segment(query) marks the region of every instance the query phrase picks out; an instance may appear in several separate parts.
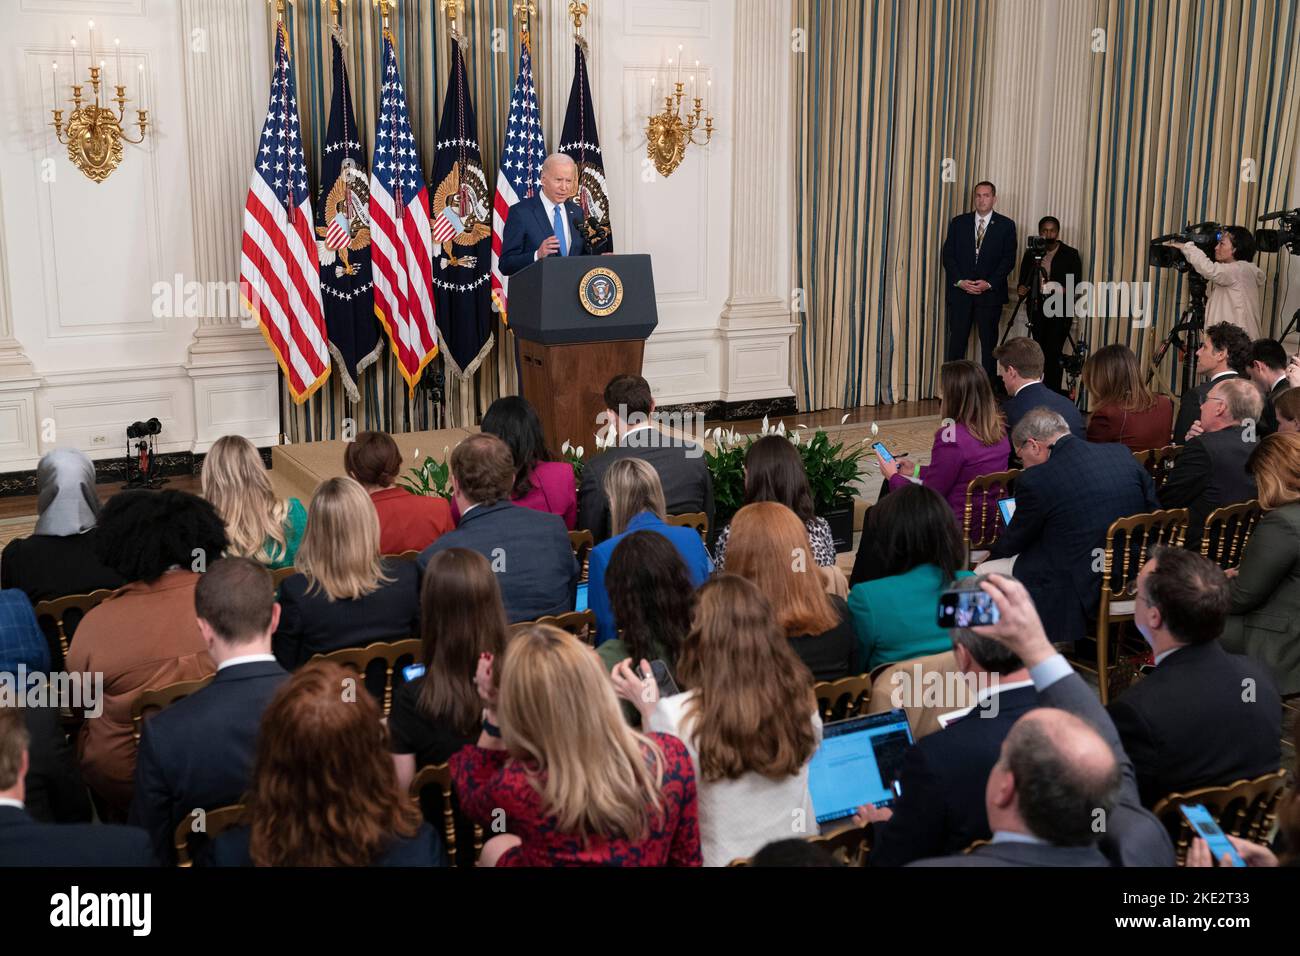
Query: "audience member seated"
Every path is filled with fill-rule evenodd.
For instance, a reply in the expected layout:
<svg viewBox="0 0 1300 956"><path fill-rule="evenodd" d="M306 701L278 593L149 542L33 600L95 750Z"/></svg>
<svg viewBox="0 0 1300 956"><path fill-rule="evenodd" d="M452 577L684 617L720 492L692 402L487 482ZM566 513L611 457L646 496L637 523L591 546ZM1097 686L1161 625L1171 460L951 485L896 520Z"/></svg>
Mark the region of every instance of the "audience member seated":
<svg viewBox="0 0 1300 956"><path fill-rule="evenodd" d="M1103 867L1110 864L1097 847L1099 832L1096 823L1112 813L1120 784L1120 772L1114 755L1099 733L1075 715L1042 706L1021 717L1006 736L985 788L986 813L991 833L990 843L968 853L917 862L917 866L970 867Z"/></svg>
<svg viewBox="0 0 1300 956"><path fill-rule="evenodd" d="M999 610L999 624L971 628L981 636L997 641L1023 661L1037 692L1039 705L1071 713L1093 727L1109 745L1119 767L1121 782L1115 803L1100 841L1101 850L1114 866L1174 866L1174 849L1164 825L1140 802L1135 772L1112 721L1100 703L1096 691L1087 685L1049 640L1031 596L1020 581L992 574L980 580L980 586L992 599Z"/></svg>
<svg viewBox="0 0 1300 956"><path fill-rule="evenodd" d="M1218 508L1253 499L1256 495L1256 484L1245 464L1258 443L1257 424L1263 399L1254 385L1244 378L1215 382L1203 404L1199 421L1194 425L1187 442L1158 493L1161 508L1188 508L1189 516L1185 545L1191 549L1199 548L1203 526L1208 515Z"/></svg>
<svg viewBox="0 0 1300 956"><path fill-rule="evenodd" d="M729 549L729 572L751 580L771 603L777 623L800 658L818 681L833 680L862 671L851 613L845 600L826 591L826 582L811 556L811 545L803 522L785 506L772 502L760 502L743 507L732 520Z"/></svg>
<svg viewBox="0 0 1300 956"><path fill-rule="evenodd" d="M1037 408L1047 408L1059 414L1067 422L1070 433L1081 439L1087 437L1082 415L1077 406L1069 399L1043 385L1044 359L1041 346L1031 338L1016 337L1008 340L994 350L998 375L1006 389L1008 397L1003 409L1007 422L1007 432L1013 431L1022 418L1030 411Z"/></svg>
<svg viewBox="0 0 1300 956"><path fill-rule="evenodd" d="M29 738L29 764L24 782L26 812L35 820L41 822L82 822L91 819L91 806L76 770L76 762L60 719L58 708L53 706L23 706L22 711ZM18 589L0 590L0 675L13 681L14 692L21 693L22 688L35 686L50 670L50 651L27 596ZM6 693L0 690L0 707Z"/></svg>
<svg viewBox="0 0 1300 956"><path fill-rule="evenodd" d="M1247 463L1257 482L1259 504L1263 512L1243 551L1238 569L1228 572L1230 579L1228 617L1224 626L1222 644L1226 651L1245 654L1268 667L1279 692L1286 697L1300 692L1300 434L1276 434L1262 440Z"/></svg>
<svg viewBox="0 0 1300 956"><path fill-rule="evenodd" d="M533 406L520 396L504 396L494 401L486 411L480 425L481 431L501 438L511 450L516 470L510 500L521 506L557 515L563 518L568 529L573 530L577 527L577 484L572 465L559 459L546 446L541 423Z"/></svg>
<svg viewBox="0 0 1300 956"><path fill-rule="evenodd" d="M599 645L596 652L609 670L624 659L662 661L671 675L675 674L681 647L689 627L697 588L679 554L668 540L654 532L642 531L623 536L610 560L605 579L618 636ZM634 708L624 707L624 713L638 725L639 716Z"/></svg>
<svg viewBox="0 0 1300 956"><path fill-rule="evenodd" d="M202 495L215 506L225 524L229 555L251 558L273 570L293 566L308 516L306 510L298 498L279 499L274 492L269 475L256 448L245 437L230 435L218 439L207 453L201 471Z"/></svg>
<svg viewBox="0 0 1300 956"><path fill-rule="evenodd" d="M1150 475L1123 444L1092 444L1071 434L1065 420L1055 412L1042 407L1026 413L1012 435L1013 446L1026 467L1015 486L1016 513L976 573L1014 574L1028 589L1048 631L1056 642L1076 642L1084 636L1086 622L1099 605L1100 571L1094 551L1104 546L1106 530L1118 518L1154 511L1159 508Z"/></svg>
<svg viewBox="0 0 1300 956"><path fill-rule="evenodd" d="M597 543L611 536L610 511L604 483L605 472L617 461L627 458L647 460L659 475L668 514L704 512L712 532L714 512L712 481L702 447L684 436L660 428L654 419L655 406L648 383L640 376L618 375L604 389L605 418L612 443L606 450L592 457L583 469L579 499L578 526L591 531Z"/></svg>
<svg viewBox="0 0 1300 956"><path fill-rule="evenodd" d="M412 562L380 556L379 523L375 507L361 486L351 478L331 478L319 485L310 505L308 525L295 561L296 572L282 582L279 593L281 614L274 638L274 654L284 668L295 669L319 654L381 642L405 640L419 633L420 571Z"/></svg>
<svg viewBox="0 0 1300 956"><path fill-rule="evenodd" d="M679 673L689 691L669 697L659 698L657 684L645 658L628 658L616 666L613 676L619 695L639 709L644 727L682 740L691 754L697 785L700 835L704 866L724 866L734 859L751 856L770 842L811 827L816 819L808 784L808 764L822 739L822 725L809 671L796 656L775 620L772 608L755 585L733 574L723 574L701 588L691 628L681 651Z"/></svg>
<svg viewBox="0 0 1300 956"><path fill-rule="evenodd" d="M328 662L311 662L282 684L263 713L250 789L244 799L244 824L214 838L210 861L213 866L306 867L341 866L445 867L446 855L437 831L422 820L418 809L398 783L377 703L356 684L354 671Z"/></svg>
<svg viewBox="0 0 1300 956"><path fill-rule="evenodd" d="M891 493L868 512L848 601L865 670L870 671L887 664L947 651L951 646L949 632L936 623L939 595L955 580L972 576L965 568L966 549L947 502L929 487L907 486ZM870 563L876 578L858 580L859 568ZM869 561L864 559L865 552L874 552Z"/></svg>
<svg viewBox="0 0 1300 956"><path fill-rule="evenodd" d="M513 637L502 660L482 659L475 679L484 705L482 731L476 744L451 757L451 769L463 814L486 828L503 818L508 831L486 841L479 863L486 866L563 866L567 865L700 866L701 856L695 774L686 746L675 737L656 733L643 735L632 730L622 719L613 685L599 659L573 635L548 625L533 625ZM501 666L499 692L493 687L494 666Z"/></svg>
<svg viewBox="0 0 1300 956"><path fill-rule="evenodd" d="M809 868L838 867L842 865L825 846L805 839L797 838L789 838L769 843L751 858L750 865L754 867Z"/></svg>
<svg viewBox="0 0 1300 956"><path fill-rule="evenodd" d="M1099 443L1119 442L1135 452L1164 447L1170 443L1174 414L1173 402L1168 396L1154 393L1146 384L1136 354L1125 344L1112 344L1100 348L1086 360L1082 374L1082 383L1088 394L1092 410L1088 418L1086 436L1088 441Z"/></svg>
<svg viewBox="0 0 1300 956"><path fill-rule="evenodd" d="M20 590L26 594L32 604L106 588L114 589L126 583L119 574L104 565L95 554L96 524L101 508L95 488L94 466L84 453L75 449L53 449L42 457L37 468L37 519L32 536L11 540L0 555L0 588Z"/></svg>
<svg viewBox="0 0 1300 956"><path fill-rule="evenodd" d="M1205 327L1196 355L1196 372L1206 380L1182 395L1173 433L1174 444L1184 444L1192 437L1189 433L1201 415L1201 408L1212 386L1222 379L1245 377L1251 360L1252 340L1239 326L1224 322Z"/></svg>
<svg viewBox="0 0 1300 956"><path fill-rule="evenodd" d="M474 681L478 660L484 653L500 659L509 640L509 630L497 581L486 558L476 552L455 547L432 556L421 586L421 650L422 676L397 686L388 723L391 747L400 785L407 788L419 768L446 763L455 752L478 739L482 707Z"/></svg>
<svg viewBox="0 0 1300 956"><path fill-rule="evenodd" d="M605 581L612 554L626 536L639 532L653 532L667 539L677 551L686 567L692 587L700 587L712 572L712 561L696 529L668 525L665 520L664 498L657 473L646 461L634 458L626 458L614 463L605 473L604 486L610 505L612 536L594 547L590 553L588 568L588 605L597 618L596 645L616 638L616 623Z"/></svg>
<svg viewBox="0 0 1300 956"><path fill-rule="evenodd" d="M935 433L930 465L919 466L905 458L887 461L877 453L880 468L891 492L906 486L911 478L919 476L920 483L935 490L946 499L959 525L964 522L967 486L973 478L1007 469L1010 447L1004 423L987 376L982 368L972 361L960 360L943 364L940 373L941 406L939 414L943 420ZM985 502L988 522L993 521L995 502Z"/></svg>
<svg viewBox="0 0 1300 956"><path fill-rule="evenodd" d="M1252 344L1250 363L1247 370L1248 375L1260 392L1264 401L1259 423L1259 433L1262 438L1279 430L1275 403L1279 396L1291 387L1286 375L1288 357L1283 346L1274 339L1256 339Z"/></svg>
<svg viewBox="0 0 1300 956"><path fill-rule="evenodd" d="M423 571L435 553L452 548L468 548L486 557L496 575L509 622L515 623L573 611L576 585L580 571L562 518L514 504L509 499L516 472L509 446L495 436L477 433L453 448L450 458L451 483L462 518L457 529L445 535L419 555L419 567Z"/></svg>
<svg viewBox="0 0 1300 956"><path fill-rule="evenodd" d="M765 435L748 446L744 464L744 505L767 500L786 506L804 521L813 549L813 556L818 566L829 567L836 564L837 554L832 532L826 519L815 514L815 504L801 455L792 442L784 435ZM729 524L718 534L714 550L716 571L725 570L725 556L730 530Z"/></svg>
<svg viewBox="0 0 1300 956"><path fill-rule="evenodd" d="M215 669L197 622L193 593L201 575L190 569L216 561L228 545L220 517L210 502L179 491L136 490L119 492L106 504L100 519L96 551L101 561L131 582L85 615L70 646L66 668L71 672L103 674L102 714L81 723L77 745L82 778L104 802L104 809L116 817L124 816L131 802L136 746L132 731L131 706L142 691L209 676Z"/></svg>
<svg viewBox="0 0 1300 956"><path fill-rule="evenodd" d="M952 629L949 640L964 682L945 686L943 706L973 705L943 717L944 728L920 739L905 755L900 778L901 793L891 809L867 805L859 810L860 821L875 824L870 866L898 866L926 858L959 853L976 839L989 839L990 829L984 801L985 785L1004 739L1021 715L1038 705L1037 695L1021 660L997 642L966 629ZM922 688L903 685L903 693L921 695ZM965 587L975 588L979 585L971 580Z"/></svg>
<svg viewBox="0 0 1300 956"><path fill-rule="evenodd" d="M427 547L455 526L448 500L435 496L415 495L394 484L402 469L402 455L394 439L386 432L365 431L361 433L346 447L344 463L347 474L361 485L371 498L378 516L380 529L379 548L383 555L399 555L412 550L418 551Z"/></svg>
<svg viewBox="0 0 1300 956"><path fill-rule="evenodd" d="M1291 387L1280 394L1274 402L1274 408L1277 418L1277 432L1286 434L1293 433L1300 433L1300 388Z"/></svg>
<svg viewBox="0 0 1300 956"><path fill-rule="evenodd" d="M249 785L262 713L287 675L271 654L271 637L280 615L270 574L263 566L245 557L216 560L200 578L193 595L200 633L218 670L213 683L145 720L136 762L135 787L129 822L149 831L156 857L164 863L175 862L174 833L178 824L197 809L207 810L237 804Z"/></svg>
<svg viewBox="0 0 1300 956"><path fill-rule="evenodd" d="M1202 556L1179 548L1157 547L1141 571L1137 583L1134 622L1155 655L1155 669L1109 704L1109 712L1135 768L1141 799L1150 806L1171 793L1227 784L1276 771L1280 763L1281 701L1265 668L1245 657L1226 653L1219 643L1229 605L1229 585L1220 568Z"/></svg>
<svg viewBox="0 0 1300 956"><path fill-rule="evenodd" d="M38 822L27 810L25 783L29 770L29 736L22 711L27 709L0 702L0 867L111 867L156 865L147 833L135 827L95 824L58 824Z"/></svg>

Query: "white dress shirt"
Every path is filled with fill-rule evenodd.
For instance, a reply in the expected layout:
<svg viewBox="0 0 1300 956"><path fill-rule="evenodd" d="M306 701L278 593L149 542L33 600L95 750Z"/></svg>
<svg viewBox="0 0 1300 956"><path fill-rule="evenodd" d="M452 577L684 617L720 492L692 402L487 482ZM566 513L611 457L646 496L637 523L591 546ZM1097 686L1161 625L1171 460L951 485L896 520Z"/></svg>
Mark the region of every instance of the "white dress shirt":
<svg viewBox="0 0 1300 956"><path fill-rule="evenodd" d="M554 211L557 205L561 205L561 221L564 233L565 243L565 248L571 255L572 245L572 233L567 208L563 208L563 204L558 204L549 199L544 191L540 191L539 196L544 207L546 217L548 224L554 227ZM534 259L539 259L539 253L535 251Z"/></svg>
<svg viewBox="0 0 1300 956"><path fill-rule="evenodd" d="M273 662L277 659L271 654L252 654L231 658L219 664L217 668L218 672L226 668L248 663L259 662Z"/></svg>

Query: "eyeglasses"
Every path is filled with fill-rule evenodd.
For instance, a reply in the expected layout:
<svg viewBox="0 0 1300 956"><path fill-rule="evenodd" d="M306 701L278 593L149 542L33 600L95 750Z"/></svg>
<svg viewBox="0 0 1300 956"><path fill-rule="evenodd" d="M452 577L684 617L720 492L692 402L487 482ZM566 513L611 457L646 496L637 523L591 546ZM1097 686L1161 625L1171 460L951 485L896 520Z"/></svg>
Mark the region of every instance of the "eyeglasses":
<svg viewBox="0 0 1300 956"><path fill-rule="evenodd" d="M1226 399L1218 396L1211 396L1206 397L1201 404L1203 405L1211 401L1216 401L1222 403L1226 408L1227 404Z"/></svg>

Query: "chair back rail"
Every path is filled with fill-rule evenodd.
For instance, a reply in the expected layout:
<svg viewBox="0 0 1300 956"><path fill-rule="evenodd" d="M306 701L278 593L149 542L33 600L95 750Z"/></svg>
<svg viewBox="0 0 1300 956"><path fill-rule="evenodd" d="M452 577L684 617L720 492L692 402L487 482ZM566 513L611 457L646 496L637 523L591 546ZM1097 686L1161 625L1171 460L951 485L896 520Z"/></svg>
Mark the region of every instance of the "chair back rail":
<svg viewBox="0 0 1300 956"><path fill-rule="evenodd" d="M417 638L409 638L395 642L377 642L361 648L346 648L326 654L315 655L311 660L326 660L357 671L363 680L371 664L376 661L383 661L385 665L384 686L382 701L382 711L386 718L391 712L397 665L404 658L418 658L421 653L421 641Z"/></svg>
<svg viewBox="0 0 1300 956"><path fill-rule="evenodd" d="M1242 554L1252 532L1262 515L1258 500L1253 499L1248 501L1221 507L1207 516L1202 532L1200 546L1202 554L1225 570L1237 567L1240 563Z"/></svg>
<svg viewBox="0 0 1300 956"><path fill-rule="evenodd" d="M516 633L533 626L543 624L557 627L570 633L589 644L594 642L597 624L594 611L588 610L567 612L561 615L547 616L531 621L519 622L512 625L512 632Z"/></svg>
<svg viewBox="0 0 1300 956"><path fill-rule="evenodd" d="M163 710L180 700L192 695L212 682L215 674L203 678L178 682L161 687L143 690L132 702L131 712L133 737L136 744L140 741L145 718L156 712Z"/></svg>
<svg viewBox="0 0 1300 956"><path fill-rule="evenodd" d="M51 643L51 666L55 669L63 669L74 630L70 626L73 622L67 618L70 611L78 611L77 623L91 610L113 593L113 589L99 589L87 594L69 595L56 599L38 602L35 606L34 611L39 623L43 619L51 621L55 629L55 641Z"/></svg>
<svg viewBox="0 0 1300 956"><path fill-rule="evenodd" d="M666 516L666 523L672 526L694 528L700 535L703 541L707 544L709 528L706 512L693 512Z"/></svg>
<svg viewBox="0 0 1300 956"><path fill-rule="evenodd" d="M824 723L865 714L871 699L872 679L870 674L863 674L830 681L818 682L813 686L820 714Z"/></svg>
<svg viewBox="0 0 1300 956"><path fill-rule="evenodd" d="M442 805L442 827L450 865L455 868L457 861L457 841L452 779L448 763L422 767L410 783L409 792L412 799L419 805L422 794L428 787L437 786L441 795ZM473 860L477 861L483 845L483 830L478 824L473 824L474 852Z"/></svg>
<svg viewBox="0 0 1300 956"><path fill-rule="evenodd" d="M1153 812L1166 827L1175 844L1177 864L1183 866L1192 841L1196 835L1180 811L1180 807L1190 804L1202 804L1212 814L1225 834L1263 845L1268 845L1288 776L1284 769L1252 779L1240 780L1226 786L1201 788L1185 793L1173 793L1156 802Z"/></svg>
<svg viewBox="0 0 1300 956"><path fill-rule="evenodd" d="M1021 469L1012 469L988 474L973 478L967 485L963 523L963 531L969 552L989 548L996 542L1005 528L1000 510L996 506L996 500L1008 496L1008 490L1011 484L1021 473Z"/></svg>
<svg viewBox="0 0 1300 956"><path fill-rule="evenodd" d="M214 839L221 833L240 824L245 808L242 804L237 804L188 813L177 825L173 834L173 842L179 867L192 867L194 861L193 848L190 841L197 834L201 833L207 841ZM203 826L199 829L196 825L199 818L195 813L202 813Z"/></svg>

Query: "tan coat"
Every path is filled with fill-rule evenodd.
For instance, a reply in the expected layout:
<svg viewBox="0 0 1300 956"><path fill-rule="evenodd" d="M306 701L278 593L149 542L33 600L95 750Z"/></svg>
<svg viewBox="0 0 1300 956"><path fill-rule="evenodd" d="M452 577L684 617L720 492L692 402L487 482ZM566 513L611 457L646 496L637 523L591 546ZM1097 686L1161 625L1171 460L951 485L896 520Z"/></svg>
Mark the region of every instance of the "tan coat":
<svg viewBox="0 0 1300 956"><path fill-rule="evenodd" d="M1265 274L1253 262L1236 261L1225 263L1213 261L1191 242L1181 245L1187 260L1199 274L1205 277L1209 283L1205 323L1206 327L1225 321L1243 328L1253 341L1261 337L1260 322L1262 303L1262 289L1265 282Z"/></svg>
<svg viewBox="0 0 1300 956"><path fill-rule="evenodd" d="M68 652L67 668L71 672L103 673L103 713L82 724L77 743L78 759L85 782L109 804L125 812L131 802L136 753L131 716L132 703L141 691L208 676L216 671L197 626L194 591L200 575L190 571L173 570L151 583L136 582L123 587L87 614L76 631Z"/></svg>

